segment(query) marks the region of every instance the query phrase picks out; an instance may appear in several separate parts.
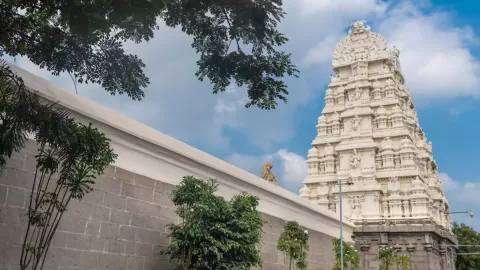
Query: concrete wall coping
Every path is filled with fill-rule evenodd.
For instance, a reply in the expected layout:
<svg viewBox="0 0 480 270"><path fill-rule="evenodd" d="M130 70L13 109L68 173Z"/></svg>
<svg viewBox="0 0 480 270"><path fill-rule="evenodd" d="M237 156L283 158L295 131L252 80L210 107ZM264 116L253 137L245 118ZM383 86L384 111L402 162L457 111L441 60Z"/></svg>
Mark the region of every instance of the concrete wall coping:
<svg viewBox="0 0 480 270"><path fill-rule="evenodd" d="M141 164L154 164L146 159L153 158L168 160L169 163L195 173L204 175L217 177L218 181L227 186L237 190L245 190L251 194L258 196L263 200L270 201L270 207L264 208L262 212L286 220L297 220L301 225L314 230L322 232L334 237L338 237L339 218L336 214L294 194L283 188L265 182L261 178L224 161L158 131L104 106L85 98L18 67L11 65L14 72L21 76L26 86L38 92L45 99L52 102L56 102L70 111L74 117L85 123L91 122L111 139L115 151L119 150L119 158L114 165L157 180L173 184L177 183L182 179L162 179L158 172L159 168L143 166ZM346 241L350 241L354 226L351 222L344 220L344 235ZM327 228L318 229L322 225L327 225Z"/></svg>

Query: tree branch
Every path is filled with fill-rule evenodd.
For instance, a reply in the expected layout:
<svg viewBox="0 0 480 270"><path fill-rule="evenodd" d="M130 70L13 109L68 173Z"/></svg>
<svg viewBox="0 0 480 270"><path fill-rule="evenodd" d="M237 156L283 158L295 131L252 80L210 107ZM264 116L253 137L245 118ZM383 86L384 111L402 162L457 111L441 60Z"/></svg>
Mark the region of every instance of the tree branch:
<svg viewBox="0 0 480 270"><path fill-rule="evenodd" d="M236 34L236 32L232 25L230 21L230 19L224 6L222 2L222 9L225 16L227 22L229 26L234 39L235 39L237 46L238 52L239 50L242 54L243 52L239 44L239 40Z"/></svg>

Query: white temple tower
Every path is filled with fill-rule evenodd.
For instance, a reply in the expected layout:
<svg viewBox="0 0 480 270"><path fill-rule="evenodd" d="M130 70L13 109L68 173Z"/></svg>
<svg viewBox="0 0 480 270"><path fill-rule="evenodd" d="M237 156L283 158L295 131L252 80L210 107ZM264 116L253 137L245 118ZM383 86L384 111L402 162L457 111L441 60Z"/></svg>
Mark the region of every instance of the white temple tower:
<svg viewBox="0 0 480 270"><path fill-rule="evenodd" d="M405 85L405 79L401 72L399 60L399 50L395 47L388 49L384 37L377 33L371 32L364 20L353 23L347 37L338 44L335 50L332 64L334 73L325 95L325 106L316 126L318 132L308 153L308 174L300 191L300 195L326 208L338 213L338 181L351 181L354 185L342 185L343 211L344 217L357 225L356 239L360 239L362 251L367 252L372 243L378 245L396 245L409 252L418 251L418 237L422 238L422 250L429 248L430 244L438 249L438 260L425 262L428 268L417 265L417 269L454 269L454 249L449 253L444 244L456 242L450 231L449 206L442 189L442 182L438 175L438 169L432 155L432 143L428 141L419 124L409 89ZM388 240L388 231L393 231L391 226L395 226L394 230L409 234ZM364 264L365 269L379 269L372 267ZM370 235L359 232L371 231Z"/></svg>

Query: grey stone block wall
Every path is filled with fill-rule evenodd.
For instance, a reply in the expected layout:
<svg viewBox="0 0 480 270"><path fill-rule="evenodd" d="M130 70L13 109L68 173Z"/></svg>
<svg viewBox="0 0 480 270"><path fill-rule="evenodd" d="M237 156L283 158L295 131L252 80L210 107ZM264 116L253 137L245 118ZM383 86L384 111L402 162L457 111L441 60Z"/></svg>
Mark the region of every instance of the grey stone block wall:
<svg viewBox="0 0 480 270"><path fill-rule="evenodd" d="M159 253L171 242L167 235L166 224L178 221L170 196L173 186L116 167L110 166L102 176L98 178L91 193L87 194L83 201L72 201L63 217L54 237L47 257L45 269L65 270L104 269L160 270L170 269L169 258ZM25 149L13 155L0 178L0 270L9 269L19 269L19 263L23 238L27 222L28 197L34 176L35 164L36 144L30 141ZM283 229L284 221L262 213L265 221L261 250L264 263L262 269L286 269L287 262L282 253L276 249L277 240ZM309 269L321 270L332 269L334 256L330 237L320 232L310 231Z"/></svg>

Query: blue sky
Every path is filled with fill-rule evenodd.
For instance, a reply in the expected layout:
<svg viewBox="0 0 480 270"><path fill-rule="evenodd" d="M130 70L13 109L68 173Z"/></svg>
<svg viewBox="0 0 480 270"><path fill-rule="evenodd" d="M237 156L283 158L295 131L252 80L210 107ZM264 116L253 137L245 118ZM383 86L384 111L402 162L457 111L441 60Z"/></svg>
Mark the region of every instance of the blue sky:
<svg viewBox="0 0 480 270"><path fill-rule="evenodd" d="M217 95L211 95L211 85L207 82L199 82L194 75L196 68L195 62L198 57L190 47L191 38L176 29L167 28L161 24L155 38L149 43L126 45L128 51L139 55L147 64L147 71L152 83L146 90L146 98L141 102L134 102L125 97L111 96L103 91L98 85L79 85L79 93L218 157L228 161L253 173L258 174L264 161L272 160L281 185L296 193L301 186L306 169L305 162L306 154L316 133L315 125L324 105L324 94L331 72L331 61L335 45L345 36L351 22L365 19L374 31L384 35L390 47L394 45L401 49L400 57L402 69L418 110L420 124L427 136L433 143L434 156L444 181L445 190L453 211L473 210L480 216L480 177L478 173L480 165L480 119L480 65L479 20L480 5L472 1L424 1L332 0L284 0L284 7L288 15L279 27L291 39L284 49L290 52L301 73L300 79L288 79L290 94L288 104L281 104L276 111L262 111L255 108L245 109L245 90L232 87L228 92ZM24 59L16 59L17 65L46 78L71 90L73 86L68 76L53 77ZM466 215L458 215L453 218L480 229L479 219L468 219Z"/></svg>

